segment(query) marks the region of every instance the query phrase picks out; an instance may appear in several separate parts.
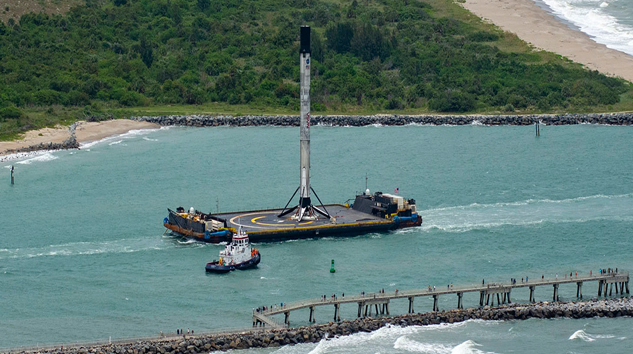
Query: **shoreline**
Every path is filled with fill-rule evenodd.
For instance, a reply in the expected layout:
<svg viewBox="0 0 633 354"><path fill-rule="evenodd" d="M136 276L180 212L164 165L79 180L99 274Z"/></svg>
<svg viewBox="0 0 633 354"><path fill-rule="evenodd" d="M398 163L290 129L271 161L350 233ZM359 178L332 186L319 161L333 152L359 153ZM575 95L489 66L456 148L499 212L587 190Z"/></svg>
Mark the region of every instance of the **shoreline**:
<svg viewBox="0 0 633 354"><path fill-rule="evenodd" d="M45 128L27 132L25 138L9 142L0 142L0 163L34 156L42 153L59 150L81 148L81 144L90 143L141 129L158 129L163 126L212 127L225 126L233 127L256 126L299 126L299 115L246 115L242 116L218 115L173 115L171 116L143 116L97 122L78 121L70 127ZM398 126L413 124L437 126L444 125L484 125L488 126L507 125L527 126L536 124L553 125L597 124L608 125L633 125L633 112L620 112L614 113L565 114L493 115L472 114L468 115L441 115L437 114L417 115L384 114L372 115L315 115L311 117L311 124L325 126L367 126L371 125Z"/></svg>
<svg viewBox="0 0 633 354"><path fill-rule="evenodd" d="M316 115L311 116L311 125L337 126L365 126L372 125L399 126L411 124L430 125L486 125L490 126L503 125L516 125L523 126L536 124L555 125L595 124L612 125L633 125L633 112L624 112L620 113L570 114L496 115L401 115L395 114L373 115L332 115L328 116ZM282 115L274 116L268 115L220 116L208 115L184 115L180 116L155 116L131 117L130 119L154 123L165 126L213 127L222 126L238 127L247 126L299 126L299 116L293 115Z"/></svg>
<svg viewBox="0 0 633 354"><path fill-rule="evenodd" d="M116 119L100 122L93 122L79 121L68 127L59 126L52 128L45 128L26 132L23 139L6 142L0 142L0 162L28 157L41 152L65 149L79 148L81 144L101 140L109 137L127 133L132 130L143 129L157 129L161 127L156 124L148 122L136 121L128 119Z"/></svg>
<svg viewBox="0 0 633 354"><path fill-rule="evenodd" d="M612 318L616 317L633 316L633 298L629 297L608 299L568 302L543 302L527 304L515 304L498 307L490 307L399 315L373 318L369 317L293 328L262 330L244 330L231 333L213 333L185 336L177 336L170 333L165 337L139 339L119 340L109 343L98 343L60 347L45 346L30 348L3 349L5 353L33 354L37 353L102 354L130 353L145 354L205 354L212 351L257 348L271 348L302 343L316 343L336 337L362 332L371 332L387 326L426 326L447 323L456 323L472 320L481 320L504 321L513 320L567 318L575 319L599 317Z"/></svg>
<svg viewBox="0 0 633 354"><path fill-rule="evenodd" d="M534 47L559 54L592 70L596 70L602 73L622 78L633 83L633 56L629 55L596 42L583 32L573 29L551 12L543 9L532 0L465 0L461 5L478 17L490 22L505 31L513 33L526 42L530 43Z"/></svg>

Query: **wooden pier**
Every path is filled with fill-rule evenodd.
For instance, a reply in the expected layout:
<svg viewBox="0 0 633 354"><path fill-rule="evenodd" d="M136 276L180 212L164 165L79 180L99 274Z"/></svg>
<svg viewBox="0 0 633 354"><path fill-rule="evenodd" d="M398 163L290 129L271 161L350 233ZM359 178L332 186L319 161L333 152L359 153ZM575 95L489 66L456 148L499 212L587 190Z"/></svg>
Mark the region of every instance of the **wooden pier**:
<svg viewBox="0 0 633 354"><path fill-rule="evenodd" d="M315 308L321 306L334 306L334 312L333 321L340 321L340 305L354 302L358 306L357 317L371 317L374 309L374 315L389 315L389 305L391 300L402 299L408 299L408 313L414 313L414 300L418 297L433 297L432 311L439 311L438 298L442 295L457 295L457 309L463 309L463 293L479 293L479 306L495 306L495 297L497 306L511 302L512 289L529 288L529 302L535 302L535 288L543 286L552 286L552 301L559 301L559 285L564 284L576 284L576 298L583 299L583 284L587 282L594 282L598 283L597 296L602 297L612 296L615 290L615 296L629 294L629 273L620 271L603 274L563 276L554 278L544 278L535 280L507 282L497 282L479 285L433 289L400 290L381 293L369 293L365 294L322 299L310 299L278 306L264 310L253 310L253 326L285 327L289 326L290 312L302 309L309 309L309 323L315 323ZM280 324L270 316L284 314L284 323Z"/></svg>

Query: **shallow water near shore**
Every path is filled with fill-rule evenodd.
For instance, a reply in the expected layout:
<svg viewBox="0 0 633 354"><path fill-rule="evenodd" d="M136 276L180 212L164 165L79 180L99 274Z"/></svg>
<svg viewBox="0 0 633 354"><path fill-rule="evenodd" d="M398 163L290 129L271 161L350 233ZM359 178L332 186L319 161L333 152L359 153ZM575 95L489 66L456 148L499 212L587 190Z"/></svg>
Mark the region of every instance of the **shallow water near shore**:
<svg viewBox="0 0 633 354"><path fill-rule="evenodd" d="M313 127L312 132L312 185L325 203L344 202L365 188L365 173L372 191L392 192L397 186L404 197L415 198L425 223L419 228L347 238L331 238L258 244L263 259L258 269L221 275L205 275L204 264L216 258L221 246L184 241L163 235L162 221L167 207L190 206L206 211L234 211L284 206L298 183L298 129L273 127L215 128L173 128L131 133L87 146L78 151L53 152L16 162L16 185L9 185L8 163L0 164L5 183L0 183L0 330L0 348L148 336L190 328L198 332L251 326L251 308L334 294L445 286L523 278L552 277L575 271L582 275L603 266L632 270L630 239L633 223L633 156L629 145L633 138L632 128L594 125L541 127L541 137L534 137L534 127L414 126L398 127ZM436 353L464 352L527 353L538 351L588 353L609 348L611 352L626 352L632 337L632 319L595 319L587 320L531 320L520 322L469 322L459 325L404 329L393 328L307 345L252 352L409 352ZM317 307L316 318L320 323L331 320L333 309ZM291 325L307 325L308 312L291 313ZM455 309L457 299L440 296L440 309ZM571 285L560 288L562 299L574 299L576 289ZM432 300L416 300L415 311L430 311ZM537 288L537 300L551 300L551 289ZM343 306L341 318L355 318L355 306ZM407 302L391 304L391 313L406 313ZM513 301L527 301L528 290L512 292ZM598 286L584 286L585 296L595 296ZM465 306L475 306L478 298L465 295ZM330 259L336 260L337 273L329 274Z"/></svg>

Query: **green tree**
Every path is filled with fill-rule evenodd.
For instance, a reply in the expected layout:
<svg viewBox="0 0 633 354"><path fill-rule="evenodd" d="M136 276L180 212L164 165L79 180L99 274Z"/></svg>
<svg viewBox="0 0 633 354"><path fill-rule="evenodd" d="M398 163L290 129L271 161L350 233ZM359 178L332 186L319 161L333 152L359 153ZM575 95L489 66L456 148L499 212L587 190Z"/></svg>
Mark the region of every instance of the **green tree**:
<svg viewBox="0 0 633 354"><path fill-rule="evenodd" d="M151 44L145 37L141 37L140 43L140 47L139 51L143 62L149 68L151 67L154 60L153 53L153 49Z"/></svg>

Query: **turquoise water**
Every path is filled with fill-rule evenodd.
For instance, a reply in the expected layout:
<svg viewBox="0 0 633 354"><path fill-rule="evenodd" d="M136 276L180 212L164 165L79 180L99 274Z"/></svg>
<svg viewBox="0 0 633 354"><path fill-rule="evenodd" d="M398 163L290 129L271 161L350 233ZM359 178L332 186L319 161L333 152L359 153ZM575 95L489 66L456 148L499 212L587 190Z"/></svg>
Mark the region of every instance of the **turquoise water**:
<svg viewBox="0 0 633 354"><path fill-rule="evenodd" d="M365 173L370 191L399 189L402 195L415 198L424 221L423 227L384 234L258 244L263 259L258 269L217 276L204 274L205 263L216 258L221 246L182 241L163 235L162 221L168 207L185 206L207 211L230 211L283 206L299 182L298 128L266 127L220 128L175 128L134 132L83 147L80 151L52 152L15 163L16 184L10 187L8 163L0 164L4 182L0 184L0 347L148 336L188 327L198 332L251 326L251 308L331 294L352 293L474 283L524 277L549 277L571 271L585 273L604 266L633 270L630 241L633 224L633 157L630 146L633 136L632 128L590 125L542 127L540 137L535 139L533 127L489 127L474 126L316 127L312 130L312 185L326 203L343 202L365 188ZM315 344L278 349L281 353L336 352L416 352L429 353L471 352L520 353L546 352L592 353L602 349L612 353L628 353L633 335L632 319L588 319L485 323L480 321L434 328L388 329ZM291 314L291 325L307 324L308 312ZM318 308L315 319L328 322L334 311ZM456 298L439 298L442 310L456 307ZM575 286L561 287L562 299L574 299ZM341 318L355 318L355 306L342 307ZM406 313L407 302L390 305L391 313ZM431 301L416 301L416 311L431 310ZM527 290L512 293L514 301L527 301ZM550 300L551 292L537 289L537 300ZM330 259L336 260L337 273L329 274ZM465 305L475 305L478 298L465 296ZM598 290L586 285L584 295L593 295Z"/></svg>

